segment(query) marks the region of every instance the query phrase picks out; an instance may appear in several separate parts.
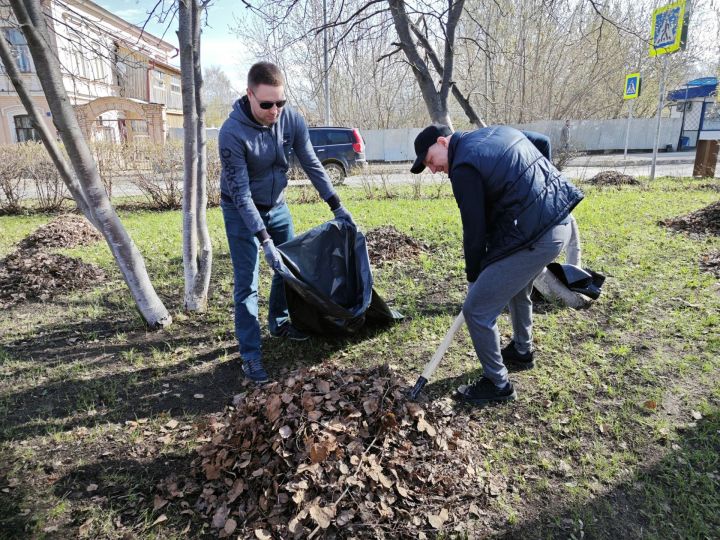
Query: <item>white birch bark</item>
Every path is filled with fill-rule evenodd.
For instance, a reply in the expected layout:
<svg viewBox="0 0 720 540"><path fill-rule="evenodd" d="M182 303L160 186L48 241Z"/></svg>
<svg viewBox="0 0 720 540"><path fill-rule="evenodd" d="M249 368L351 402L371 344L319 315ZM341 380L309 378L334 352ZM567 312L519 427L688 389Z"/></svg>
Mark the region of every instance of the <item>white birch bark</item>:
<svg viewBox="0 0 720 540"><path fill-rule="evenodd" d="M50 37L39 0L10 0L10 4L26 40L55 124L62 139L91 214L96 225L105 238L135 301L138 309L147 324L152 328L167 326L172 322L172 318L155 291L149 278L142 256L120 221L111 204L100 179L95 161L85 140L63 84L62 76L56 55L50 44Z"/></svg>
<svg viewBox="0 0 720 540"><path fill-rule="evenodd" d="M206 216L207 197L206 192L206 141L203 117L204 109L202 98L202 80L200 60L200 7L197 0L178 0L178 38L180 49L182 88L184 140L183 240L183 260L185 284L184 291L184 306L187 311L205 311L207 307L207 299L212 259L212 251Z"/></svg>

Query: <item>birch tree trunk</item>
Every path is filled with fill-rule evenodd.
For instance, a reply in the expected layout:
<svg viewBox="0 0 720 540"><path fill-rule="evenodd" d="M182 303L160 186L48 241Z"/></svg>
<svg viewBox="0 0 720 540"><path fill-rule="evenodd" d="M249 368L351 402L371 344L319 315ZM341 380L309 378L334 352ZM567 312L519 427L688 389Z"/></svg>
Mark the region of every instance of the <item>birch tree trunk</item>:
<svg viewBox="0 0 720 540"><path fill-rule="evenodd" d="M197 0L178 0L178 35L181 65L184 139L183 241L183 258L185 285L184 300L185 310L204 312L207 308L207 300L212 260L212 251L206 216L207 197L206 192L206 140L204 124L204 106L202 98L202 79L200 59L200 6Z"/></svg>
<svg viewBox="0 0 720 540"><path fill-rule="evenodd" d="M56 55L50 44L50 37L39 0L10 0L10 5L24 35L55 124L67 151L89 210L94 219L91 220L98 228L105 238L136 303L138 309L147 324L152 328L167 326L172 322L172 318L153 288L148 275L143 258L120 221L111 204L100 179L95 161L85 140L64 87L62 76Z"/></svg>

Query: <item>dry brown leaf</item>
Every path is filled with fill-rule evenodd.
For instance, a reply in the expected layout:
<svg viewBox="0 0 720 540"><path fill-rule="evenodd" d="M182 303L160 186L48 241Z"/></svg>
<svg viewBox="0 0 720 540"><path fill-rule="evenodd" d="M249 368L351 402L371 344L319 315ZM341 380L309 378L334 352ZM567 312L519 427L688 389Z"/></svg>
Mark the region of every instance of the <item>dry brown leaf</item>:
<svg viewBox="0 0 720 540"><path fill-rule="evenodd" d="M234 482L230 491L228 492L227 499L228 505L235 501L240 494L244 491L245 486L245 482L241 479L234 480Z"/></svg>
<svg viewBox="0 0 720 540"><path fill-rule="evenodd" d="M213 516L212 521L212 526L215 528L220 529L224 527L228 517L230 510L226 505L223 505L218 508Z"/></svg>
<svg viewBox="0 0 720 540"><path fill-rule="evenodd" d="M377 398L373 398L363 401L363 407L367 415L371 415L377 412L379 406Z"/></svg>
<svg viewBox="0 0 720 540"><path fill-rule="evenodd" d="M418 431L428 433L432 437L436 437L437 433L434 427L424 419L424 416L419 416L417 424Z"/></svg>
<svg viewBox="0 0 720 540"><path fill-rule="evenodd" d="M167 500L163 498L159 495L155 495L154 499L153 510L158 510L163 507L168 503L168 500Z"/></svg>
<svg viewBox="0 0 720 540"><path fill-rule="evenodd" d="M311 393L305 391L302 396L302 405L304 410L308 412L315 410L315 402Z"/></svg>
<svg viewBox="0 0 720 540"><path fill-rule="evenodd" d="M437 529L441 529L444 524L448 519L449 515L448 514L448 510L444 507L439 514L435 515L429 514L428 517L428 521L433 528Z"/></svg>
<svg viewBox="0 0 720 540"><path fill-rule="evenodd" d="M160 523L167 521L168 517L164 514L162 514L156 518L150 526L152 527Z"/></svg>
<svg viewBox="0 0 720 540"><path fill-rule="evenodd" d="M643 406L648 409L653 410L657 408L657 403L653 400L648 400L644 402Z"/></svg>
<svg viewBox="0 0 720 540"><path fill-rule="evenodd" d="M310 453L311 463L320 463L326 460L329 454L328 449L326 445L321 443L315 443L311 446Z"/></svg>
<svg viewBox="0 0 720 540"><path fill-rule="evenodd" d="M333 505L322 507L315 501L309 508L309 512L312 519L323 529L327 529L335 516L336 510L335 506Z"/></svg>
<svg viewBox="0 0 720 540"><path fill-rule="evenodd" d="M289 521L288 525L288 529L291 533L296 535L300 533L303 529L299 519L295 516Z"/></svg>
<svg viewBox="0 0 720 540"><path fill-rule="evenodd" d="M327 381L323 379L319 379L316 383L315 385L319 393L326 394L330 392L330 383Z"/></svg>
<svg viewBox="0 0 720 540"><path fill-rule="evenodd" d="M265 414L269 422L273 422L280 416L281 408L281 398L277 394L273 394L266 400L266 410Z"/></svg>
<svg viewBox="0 0 720 540"><path fill-rule="evenodd" d="M346 510L341 513L336 519L336 525L339 527L343 527L352 521L354 517L354 512Z"/></svg>
<svg viewBox="0 0 720 540"><path fill-rule="evenodd" d="M230 535L234 532L237 527L237 521L231 518L226 521L223 529L226 535Z"/></svg>
<svg viewBox="0 0 720 540"><path fill-rule="evenodd" d="M94 520L94 518L89 518L82 524L80 526L78 530L78 533L81 538L85 538L85 537L89 536L92 524Z"/></svg>

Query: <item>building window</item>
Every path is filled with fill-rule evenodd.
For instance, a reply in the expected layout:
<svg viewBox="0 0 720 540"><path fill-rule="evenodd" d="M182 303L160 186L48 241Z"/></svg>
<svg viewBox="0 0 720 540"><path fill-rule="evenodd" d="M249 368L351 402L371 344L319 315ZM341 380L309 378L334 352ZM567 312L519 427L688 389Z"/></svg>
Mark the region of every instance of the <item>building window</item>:
<svg viewBox="0 0 720 540"><path fill-rule="evenodd" d="M154 81L154 86L159 89L165 89L165 83L164 76L163 72L156 70L153 71Z"/></svg>
<svg viewBox="0 0 720 540"><path fill-rule="evenodd" d="M173 76L171 79L171 91L175 93L181 93L181 83L179 78Z"/></svg>
<svg viewBox="0 0 720 540"><path fill-rule="evenodd" d="M29 73L33 72L33 67L29 50L24 36L20 30L13 28L3 28L2 32L10 47L11 52L16 59L16 64L19 71L25 73Z"/></svg>
<svg viewBox="0 0 720 540"><path fill-rule="evenodd" d="M703 120L703 131L707 130L716 131L720 131L720 103L708 103L706 106L704 119Z"/></svg>
<svg viewBox="0 0 720 540"><path fill-rule="evenodd" d="M29 115L25 114L26 115L18 115L14 116L14 120L17 142L21 143L29 141L42 141L39 135L33 127Z"/></svg>

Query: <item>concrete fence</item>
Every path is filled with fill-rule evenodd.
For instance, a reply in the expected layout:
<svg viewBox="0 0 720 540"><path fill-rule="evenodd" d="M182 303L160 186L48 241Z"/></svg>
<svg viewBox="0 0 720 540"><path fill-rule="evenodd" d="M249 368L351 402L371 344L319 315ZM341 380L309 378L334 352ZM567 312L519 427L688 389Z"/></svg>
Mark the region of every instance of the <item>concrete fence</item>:
<svg viewBox="0 0 720 540"><path fill-rule="evenodd" d="M571 121L570 136L570 144L574 150L599 152L604 151L623 151L625 142L626 119L594 120ZM366 146L366 157L368 161L412 161L415 157L413 141L422 128L407 128L405 129L361 130ZM656 118L633 119L631 123L628 150L652 150L655 132ZM512 126L517 128L540 132L549 136L555 149L559 148L561 131L564 123L561 119L552 121L542 121ZM659 146L661 150L669 146L676 149L680 134L681 118L663 118L661 122ZM170 128L168 134L169 139L183 139L183 128ZM208 139L217 139L219 128L207 128Z"/></svg>
<svg viewBox="0 0 720 540"><path fill-rule="evenodd" d="M620 151L624 149L627 119L595 120L571 121L570 136L570 143L575 151ZM366 158L370 161L409 161L415 158L413 141L422 128L410 128L407 129L361 130L366 146ZM633 119L631 123L628 150L652 150L654 139L656 118L649 119ZM663 149L670 145L675 150L680 134L681 118L663 118L661 122L659 148ZM560 133L565 121L544 121L512 126L517 128L540 132L550 136L554 149L560 146Z"/></svg>

